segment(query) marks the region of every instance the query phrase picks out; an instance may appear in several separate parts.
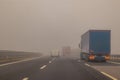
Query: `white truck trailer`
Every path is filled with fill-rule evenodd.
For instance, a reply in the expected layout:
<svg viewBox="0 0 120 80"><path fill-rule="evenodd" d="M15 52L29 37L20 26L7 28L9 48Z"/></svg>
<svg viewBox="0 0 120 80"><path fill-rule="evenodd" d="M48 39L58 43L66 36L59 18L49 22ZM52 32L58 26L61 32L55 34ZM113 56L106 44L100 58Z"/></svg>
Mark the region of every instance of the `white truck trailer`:
<svg viewBox="0 0 120 80"><path fill-rule="evenodd" d="M60 55L60 54L59 50L53 50L52 52L51 50L51 54L50 52L51 57L59 57Z"/></svg>

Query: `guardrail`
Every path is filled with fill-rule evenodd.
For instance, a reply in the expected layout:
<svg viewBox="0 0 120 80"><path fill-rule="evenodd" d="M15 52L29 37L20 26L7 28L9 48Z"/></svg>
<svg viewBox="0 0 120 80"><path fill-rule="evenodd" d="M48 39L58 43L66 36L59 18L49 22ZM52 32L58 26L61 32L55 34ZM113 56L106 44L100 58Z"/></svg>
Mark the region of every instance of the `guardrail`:
<svg viewBox="0 0 120 80"><path fill-rule="evenodd" d="M28 58L41 56L43 54L38 53L26 52L13 52L15 51L8 52L10 51L2 52L1 50L0 55L0 64L3 63L7 62L20 60Z"/></svg>
<svg viewBox="0 0 120 80"><path fill-rule="evenodd" d="M111 55L111 59L109 60L120 62L120 55Z"/></svg>

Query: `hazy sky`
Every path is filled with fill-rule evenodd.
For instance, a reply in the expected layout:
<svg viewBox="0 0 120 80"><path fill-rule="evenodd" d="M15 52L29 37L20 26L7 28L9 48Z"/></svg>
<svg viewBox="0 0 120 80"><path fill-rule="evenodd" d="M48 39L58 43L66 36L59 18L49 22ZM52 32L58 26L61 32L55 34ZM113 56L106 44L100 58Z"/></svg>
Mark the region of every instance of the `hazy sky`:
<svg viewBox="0 0 120 80"><path fill-rule="evenodd" d="M48 52L52 49L60 48L60 47L69 45L75 48L77 48L80 41L80 36L85 32L90 29L111 29L112 31L112 53L116 54L120 53L120 0L0 0L0 49L2 50L6 50L33 51Z"/></svg>

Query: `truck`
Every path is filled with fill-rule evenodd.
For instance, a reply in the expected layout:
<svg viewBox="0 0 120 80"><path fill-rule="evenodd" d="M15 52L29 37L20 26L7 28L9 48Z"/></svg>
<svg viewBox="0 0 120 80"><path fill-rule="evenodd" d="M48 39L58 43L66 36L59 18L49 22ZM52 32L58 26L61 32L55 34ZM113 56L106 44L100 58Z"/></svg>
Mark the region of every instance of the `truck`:
<svg viewBox="0 0 120 80"><path fill-rule="evenodd" d="M59 57L60 55L60 54L59 50L52 50L50 54L52 58L53 57Z"/></svg>
<svg viewBox="0 0 120 80"><path fill-rule="evenodd" d="M80 58L83 60L90 61L103 61L105 62L110 59L111 47L111 30L89 30L81 36L81 42L79 46L81 50L80 54Z"/></svg>
<svg viewBox="0 0 120 80"><path fill-rule="evenodd" d="M63 56L67 56L71 54L71 47L69 46L66 46L62 47L62 50Z"/></svg>

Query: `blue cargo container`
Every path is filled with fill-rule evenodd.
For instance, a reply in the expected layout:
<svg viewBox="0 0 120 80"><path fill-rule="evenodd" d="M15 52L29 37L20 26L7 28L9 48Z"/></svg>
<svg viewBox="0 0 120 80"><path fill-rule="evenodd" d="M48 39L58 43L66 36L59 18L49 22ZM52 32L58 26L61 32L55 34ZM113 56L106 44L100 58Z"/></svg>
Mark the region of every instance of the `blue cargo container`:
<svg viewBox="0 0 120 80"><path fill-rule="evenodd" d="M81 55L80 53L81 59L83 59L89 61L105 61L110 59L111 47L111 31L109 30L89 30L89 31L82 35L81 38L81 47L80 45L81 51Z"/></svg>

